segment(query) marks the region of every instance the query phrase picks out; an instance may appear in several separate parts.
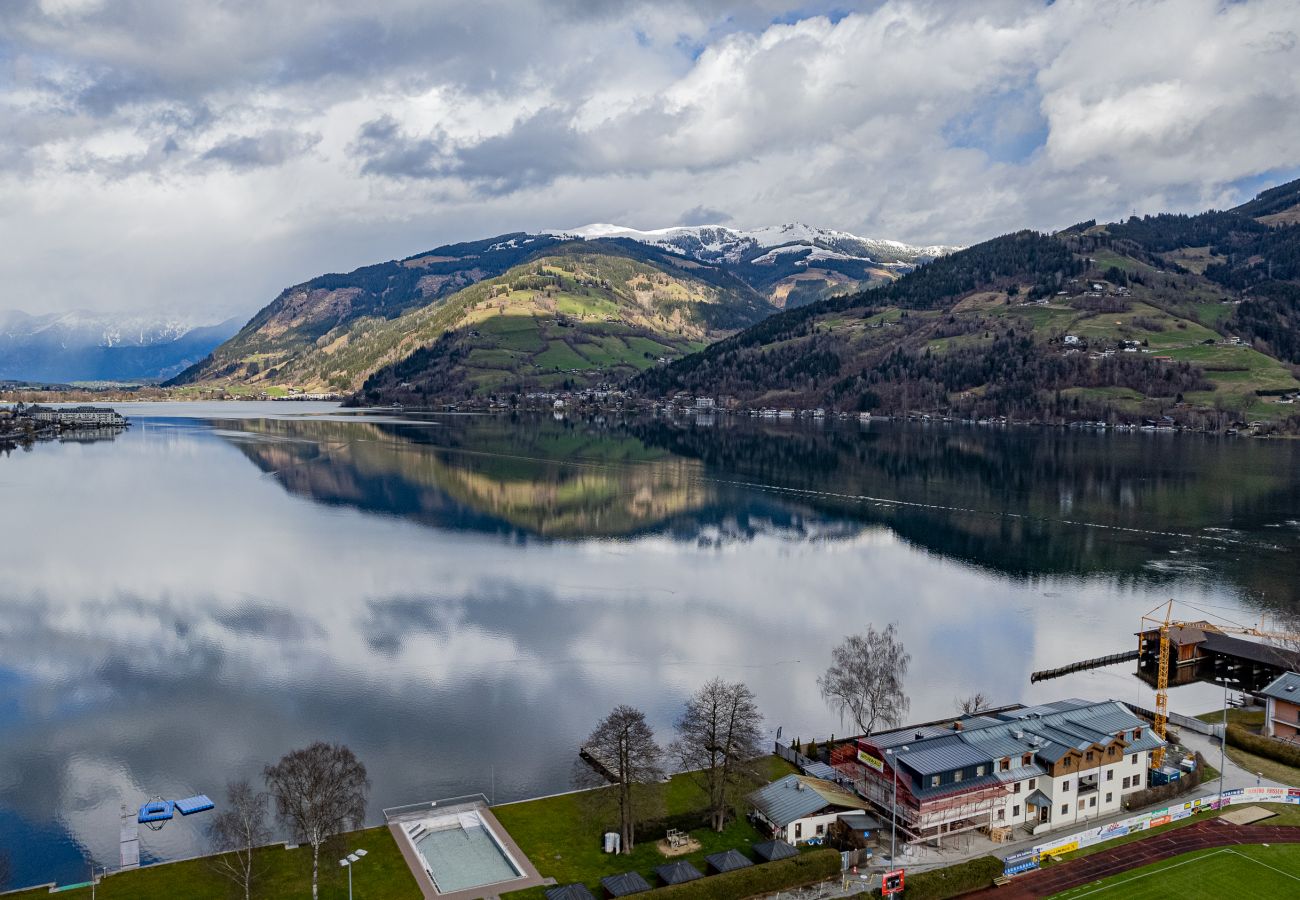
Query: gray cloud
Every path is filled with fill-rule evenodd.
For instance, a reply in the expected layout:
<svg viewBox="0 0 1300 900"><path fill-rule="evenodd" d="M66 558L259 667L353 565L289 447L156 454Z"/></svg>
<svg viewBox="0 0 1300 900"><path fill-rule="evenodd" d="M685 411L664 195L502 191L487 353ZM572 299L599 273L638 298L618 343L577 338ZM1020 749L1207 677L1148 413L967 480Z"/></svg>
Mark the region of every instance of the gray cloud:
<svg viewBox="0 0 1300 900"><path fill-rule="evenodd" d="M228 136L220 141L201 156L205 160L224 163L235 169L245 169L279 165L310 150L320 142L322 136L317 133L306 133L285 129L274 129L256 135Z"/></svg>
<svg viewBox="0 0 1300 900"><path fill-rule="evenodd" d="M681 214L677 220L680 224L689 226L698 225L724 224L733 220L730 215L718 209L701 205L697 205Z"/></svg>
<svg viewBox="0 0 1300 900"><path fill-rule="evenodd" d="M41 300L42 309L186 302L211 310L251 312L291 281L486 234L595 221L632 221L647 227L703 219L751 224L796 220L911 241L965 243L1023 225L1046 228L1138 210L1188 210L1237 201L1265 175L1294 172L1300 135L1300 7L1286 0L1104 0L967 0L868 0L844 4L712 1L372 0L362 8L347 0L218 0L196 5L162 0L11 0L0 20L0 247L0 310Z"/></svg>

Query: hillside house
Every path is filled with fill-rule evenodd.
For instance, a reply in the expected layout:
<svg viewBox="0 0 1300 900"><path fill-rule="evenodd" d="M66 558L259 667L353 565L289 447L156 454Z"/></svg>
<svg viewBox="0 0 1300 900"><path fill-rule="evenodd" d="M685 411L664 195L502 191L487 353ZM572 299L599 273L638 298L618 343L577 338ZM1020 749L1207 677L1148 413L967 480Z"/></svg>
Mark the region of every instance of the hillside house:
<svg viewBox="0 0 1300 900"><path fill-rule="evenodd" d="M940 845L948 835L984 828L1015 825L1035 834L1118 813L1126 796L1145 787L1151 752L1164 744L1145 722L1117 700L1097 702L1073 699L1036 706L962 717L945 724L909 727L856 739L856 747L837 748L832 763L840 772L853 778L856 790L884 817L889 817L896 788L899 832L910 842L933 841Z"/></svg>

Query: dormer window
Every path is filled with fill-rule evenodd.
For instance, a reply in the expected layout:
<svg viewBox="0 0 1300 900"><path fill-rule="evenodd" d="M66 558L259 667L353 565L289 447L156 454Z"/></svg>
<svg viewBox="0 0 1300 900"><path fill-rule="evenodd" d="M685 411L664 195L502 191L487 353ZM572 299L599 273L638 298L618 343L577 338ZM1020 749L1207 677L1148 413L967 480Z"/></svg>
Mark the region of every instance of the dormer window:
<svg viewBox="0 0 1300 900"><path fill-rule="evenodd" d="M1010 761L1009 757L1007 758L1003 758L1000 762L1000 771L1004 772L1009 771L1010 767Z"/></svg>
<svg viewBox="0 0 1300 900"><path fill-rule="evenodd" d="M1029 766L1032 761L1032 754L1024 754L1022 758L1022 766Z"/></svg>
<svg viewBox="0 0 1300 900"><path fill-rule="evenodd" d="M963 778L963 771L959 769L954 772L954 782L961 782Z"/></svg>
<svg viewBox="0 0 1300 900"><path fill-rule="evenodd" d="M1142 732L1140 727L1133 730L1133 740L1140 740Z"/></svg>

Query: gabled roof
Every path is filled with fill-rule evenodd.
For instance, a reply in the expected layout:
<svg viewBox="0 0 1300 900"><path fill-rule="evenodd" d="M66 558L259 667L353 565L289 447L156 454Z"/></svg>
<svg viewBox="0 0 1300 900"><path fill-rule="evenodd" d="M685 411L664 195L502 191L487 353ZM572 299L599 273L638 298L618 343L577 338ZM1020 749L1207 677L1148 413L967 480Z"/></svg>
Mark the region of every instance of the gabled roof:
<svg viewBox="0 0 1300 900"><path fill-rule="evenodd" d="M1300 704L1300 674L1293 672L1286 672L1273 681L1260 692L1264 696L1288 702Z"/></svg>
<svg viewBox="0 0 1300 900"><path fill-rule="evenodd" d="M1041 807L1051 807L1051 800L1040 790L1035 790L1027 796L1025 803L1030 806Z"/></svg>
<svg viewBox="0 0 1300 900"><path fill-rule="evenodd" d="M769 784L750 794L748 798L751 804L772 824L782 828L797 820L814 814L828 807L837 807L843 809L868 809L868 804L856 795L831 782L820 779L792 774Z"/></svg>
<svg viewBox="0 0 1300 900"><path fill-rule="evenodd" d="M753 852L764 860L769 862L796 856L799 852L791 845L784 840L777 839L756 843L752 845Z"/></svg>

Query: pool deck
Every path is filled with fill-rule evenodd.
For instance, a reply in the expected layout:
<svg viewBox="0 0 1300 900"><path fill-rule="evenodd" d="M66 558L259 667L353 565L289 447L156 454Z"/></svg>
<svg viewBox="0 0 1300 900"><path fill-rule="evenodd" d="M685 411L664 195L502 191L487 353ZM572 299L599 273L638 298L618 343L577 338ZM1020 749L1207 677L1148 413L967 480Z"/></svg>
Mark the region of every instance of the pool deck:
<svg viewBox="0 0 1300 900"><path fill-rule="evenodd" d="M391 820L388 826L399 848L426 900L494 900L503 893L541 885L555 884L554 879L543 878L532 863L486 805L475 805L475 809L482 816L499 842L524 871L522 876L511 880L453 892L443 893L438 892L422 865L411 842L405 834L402 820ZM406 816L407 821L415 816Z"/></svg>

